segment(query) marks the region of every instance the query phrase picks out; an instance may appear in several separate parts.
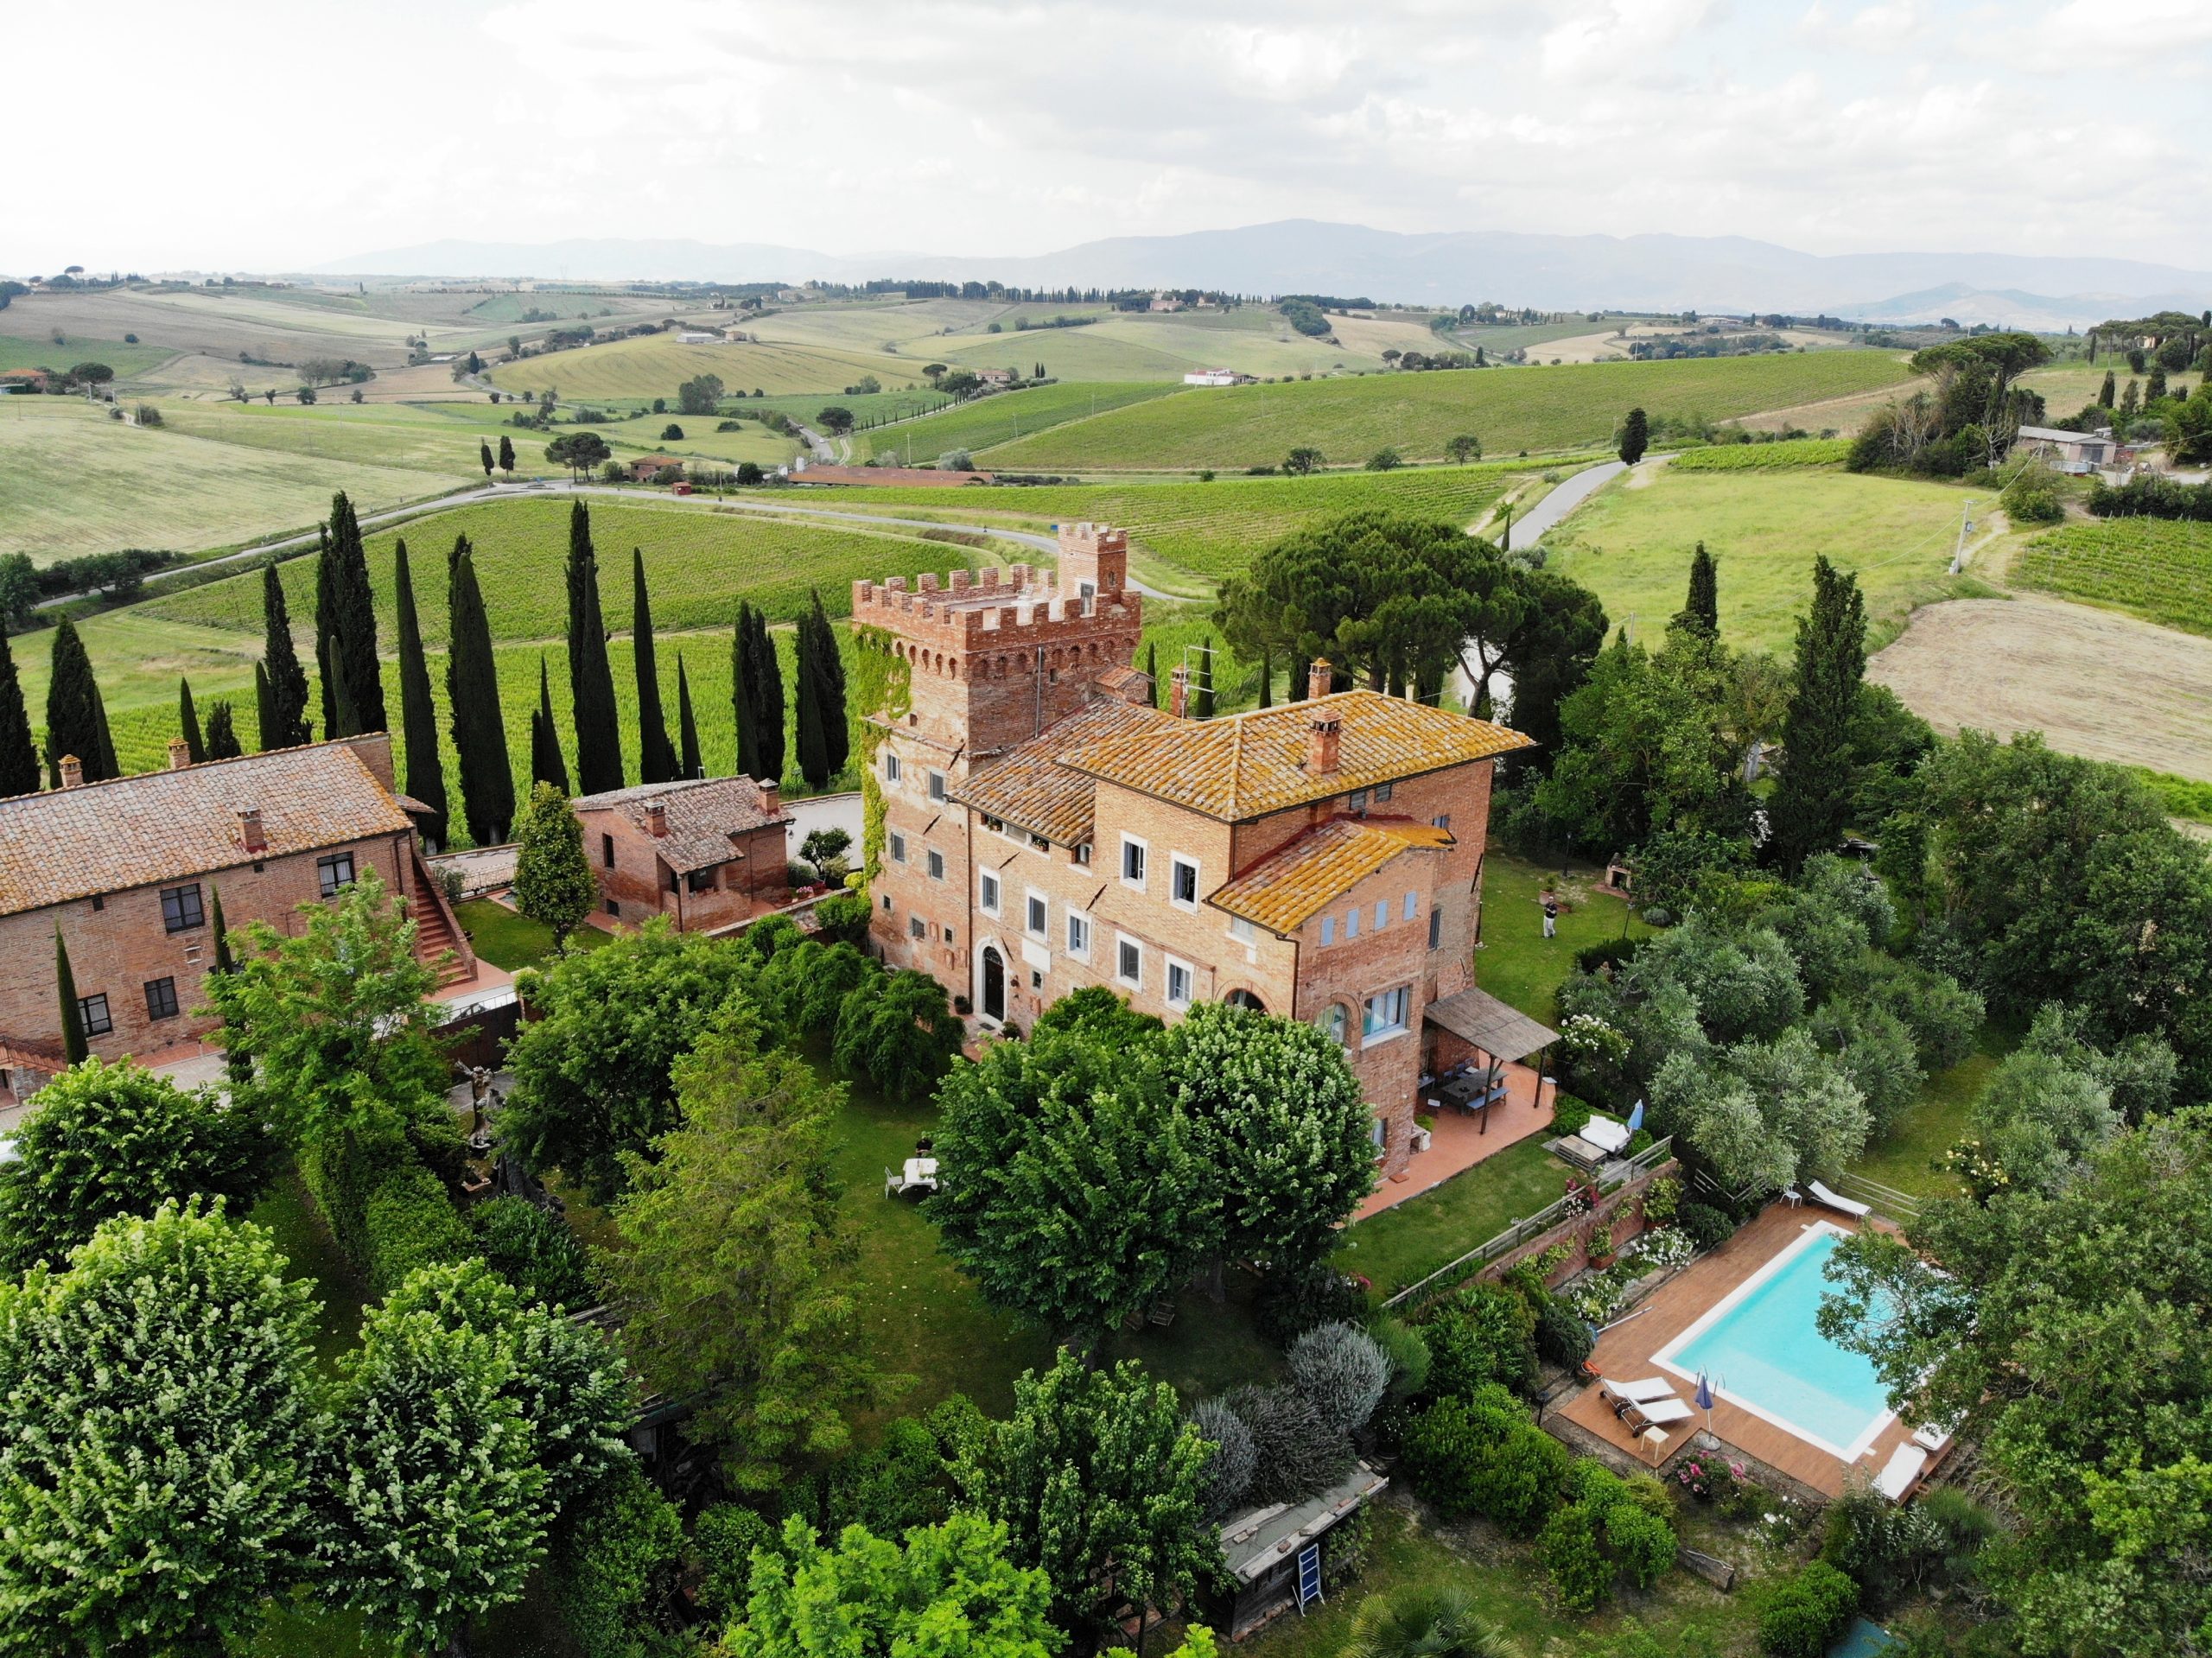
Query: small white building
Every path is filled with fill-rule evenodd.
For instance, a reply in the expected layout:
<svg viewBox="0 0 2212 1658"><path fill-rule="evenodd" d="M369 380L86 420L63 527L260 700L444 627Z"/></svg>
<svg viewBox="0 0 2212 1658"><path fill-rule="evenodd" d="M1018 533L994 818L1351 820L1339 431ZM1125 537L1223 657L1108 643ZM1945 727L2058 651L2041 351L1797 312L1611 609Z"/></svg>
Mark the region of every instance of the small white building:
<svg viewBox="0 0 2212 1658"><path fill-rule="evenodd" d="M1183 376L1183 384L1192 386L1231 386L1237 384L1240 378L1235 371L1224 368L1213 368L1206 370L1187 372Z"/></svg>
<svg viewBox="0 0 2212 1658"><path fill-rule="evenodd" d="M691 346L713 344L721 337L714 332L696 330L687 330L677 334L678 344Z"/></svg>
<svg viewBox="0 0 2212 1658"><path fill-rule="evenodd" d="M2016 448L2048 459L2059 471L2082 475L2117 463L2120 447L2110 432L2087 433L2024 425L2018 430Z"/></svg>

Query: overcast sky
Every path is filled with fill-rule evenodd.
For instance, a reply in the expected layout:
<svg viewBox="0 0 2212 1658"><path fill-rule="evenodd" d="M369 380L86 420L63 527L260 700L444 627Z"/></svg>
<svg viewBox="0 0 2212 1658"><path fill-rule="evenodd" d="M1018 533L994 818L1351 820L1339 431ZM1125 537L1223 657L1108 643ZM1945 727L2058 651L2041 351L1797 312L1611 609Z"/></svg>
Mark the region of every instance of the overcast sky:
<svg viewBox="0 0 2212 1658"><path fill-rule="evenodd" d="M1657 0L1306 0L988 3L913 0L871 6L691 0L623 7L596 0L105 0L98 7L16 4L2 21L16 160L0 239L0 269L290 269L441 237L529 241L588 235L777 243L832 252L1038 253L1088 239L1315 216L1402 231L1471 229L1747 235L1819 253L1912 249L2117 255L2212 269L2212 1Z"/></svg>

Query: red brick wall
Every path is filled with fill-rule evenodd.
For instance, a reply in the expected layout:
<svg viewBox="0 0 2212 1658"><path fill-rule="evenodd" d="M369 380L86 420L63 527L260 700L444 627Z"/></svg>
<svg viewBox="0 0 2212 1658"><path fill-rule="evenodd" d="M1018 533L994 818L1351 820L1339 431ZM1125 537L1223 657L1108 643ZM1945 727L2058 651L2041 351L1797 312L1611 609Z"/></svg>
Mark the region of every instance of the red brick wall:
<svg viewBox="0 0 2212 1658"><path fill-rule="evenodd" d="M741 835L735 848L744 855L715 868L714 889L695 893L678 877L681 892L670 890L670 873L660 860L653 837L620 812L609 810L579 814L587 859L598 887L602 919L633 925L663 913L683 931L706 931L734 924L785 901L789 891L784 825L771 825ZM619 914L607 914L605 905L610 898L619 905ZM612 867L606 859L610 839L614 854Z"/></svg>
<svg viewBox="0 0 2212 1658"><path fill-rule="evenodd" d="M211 916L214 893L220 890L226 924L234 931L258 919L292 937L303 931L297 906L321 900L318 859L340 850L353 852L357 876L373 868L391 893L404 896L414 889L409 876L411 835L399 835L264 860L258 871L251 863L104 896L98 910L90 899L0 918L0 1033L58 1045L62 1038L53 943L57 924L67 944L79 995L107 994L114 1031L89 1039L91 1052L105 1059L153 1055L171 1045L194 1041L219 1022L196 1013L205 1004L204 977L213 961L213 939L207 925L174 934L165 932L160 894L170 887L199 883L203 914ZM163 976L175 979L180 1013L157 1022L149 1017L143 986Z"/></svg>

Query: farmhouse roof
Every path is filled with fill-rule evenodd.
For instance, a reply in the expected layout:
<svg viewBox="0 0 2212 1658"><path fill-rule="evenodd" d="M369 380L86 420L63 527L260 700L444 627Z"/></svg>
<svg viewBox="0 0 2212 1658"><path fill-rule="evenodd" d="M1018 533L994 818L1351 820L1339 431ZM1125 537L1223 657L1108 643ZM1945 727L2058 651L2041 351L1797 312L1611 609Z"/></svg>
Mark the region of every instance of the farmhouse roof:
<svg viewBox="0 0 2212 1658"><path fill-rule="evenodd" d="M1367 690L1354 690L1211 721L1179 722L1173 740L1162 741L1152 727L1109 735L1066 749L1061 765L1226 822L1240 822L1336 795L1531 746L1531 740L1503 726ZM1315 715L1325 709L1341 723L1338 765L1326 772L1308 770L1309 731Z"/></svg>
<svg viewBox="0 0 2212 1658"><path fill-rule="evenodd" d="M973 482L990 483L995 474L987 471L951 471L918 467L882 467L811 465L791 473L791 482L812 485L923 486L957 487Z"/></svg>
<svg viewBox="0 0 2212 1658"><path fill-rule="evenodd" d="M1250 1585L1271 1570L1296 1556L1309 1541L1323 1534L1388 1486L1389 1479L1361 1461L1345 1478L1294 1505L1273 1504L1236 1515L1224 1523L1219 1534L1224 1565L1242 1583Z"/></svg>
<svg viewBox="0 0 2212 1658"><path fill-rule="evenodd" d="M2018 429L2018 436L2024 439L2066 442L2100 441L2112 442L2114 435L2108 430L2088 432L2024 425Z"/></svg>
<svg viewBox="0 0 2212 1658"><path fill-rule="evenodd" d="M615 814L643 834L653 835L649 807L661 806L666 833L652 837L656 854L672 870L685 873L730 861L737 855L736 838L753 831L790 821L781 809L768 810L758 785L747 778L722 778L645 785L575 798L571 808L578 816L605 811Z"/></svg>
<svg viewBox="0 0 2212 1658"><path fill-rule="evenodd" d="M357 751L353 739L277 750L0 800L0 914L14 914L91 896L201 875L254 861L410 830L410 821L392 794ZM257 810L265 848L249 853L239 814Z"/></svg>
<svg viewBox="0 0 2212 1658"><path fill-rule="evenodd" d="M1510 1062L1537 1053L1558 1039L1560 1034L1516 1010L1491 994L1471 988L1428 1003L1424 1013L1424 1021L1449 1032L1496 1058Z"/></svg>
<svg viewBox="0 0 2212 1658"><path fill-rule="evenodd" d="M1052 726L1042 734L1009 749L954 791L954 798L983 814L1000 817L1065 847L1077 845L1091 838L1096 781L1061 764L1061 754L1070 745L1128 734L1151 734L1156 740L1166 729L1184 724L1147 706L1116 699L1097 702Z"/></svg>
<svg viewBox="0 0 2212 1658"><path fill-rule="evenodd" d="M1281 934L1295 931L1335 899L1404 853L1444 849L1456 843L1450 831L1406 819L1338 817L1309 829L1217 891L1208 900L1213 906Z"/></svg>

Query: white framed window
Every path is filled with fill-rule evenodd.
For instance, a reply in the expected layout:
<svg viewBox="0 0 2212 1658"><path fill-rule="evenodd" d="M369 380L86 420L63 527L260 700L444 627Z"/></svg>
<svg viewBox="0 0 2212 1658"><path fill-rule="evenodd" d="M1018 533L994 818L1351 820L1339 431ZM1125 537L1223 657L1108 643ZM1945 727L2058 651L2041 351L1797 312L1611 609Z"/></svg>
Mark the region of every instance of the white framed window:
<svg viewBox="0 0 2212 1658"><path fill-rule="evenodd" d="M916 940L921 940L925 938L927 931L926 924L923 918L918 916L910 917L909 928L910 936Z"/></svg>
<svg viewBox="0 0 2212 1658"><path fill-rule="evenodd" d="M1007 832L1007 826L1004 820L988 814L982 814L981 820L984 828L994 832L1003 834Z"/></svg>
<svg viewBox="0 0 2212 1658"><path fill-rule="evenodd" d="M1048 923L1048 903L1045 895L1033 889L1027 893L1025 924L1026 931L1032 937L1041 939L1046 937Z"/></svg>
<svg viewBox="0 0 2212 1658"><path fill-rule="evenodd" d="M1168 956L1166 960L1166 1000L1173 1007L1187 1007L1193 998L1194 971L1190 963Z"/></svg>
<svg viewBox="0 0 2212 1658"><path fill-rule="evenodd" d="M1116 934L1116 978L1133 989L1142 988L1143 947L1138 941L1122 934Z"/></svg>
<svg viewBox="0 0 2212 1658"><path fill-rule="evenodd" d="M1378 1154L1385 1149L1386 1134L1386 1123L1381 1116L1372 1119L1370 1128L1370 1145Z"/></svg>
<svg viewBox="0 0 2212 1658"><path fill-rule="evenodd" d="M1419 899L1417 890L1408 890L1403 896L1402 908L1403 919L1409 920L1416 918L1419 912Z"/></svg>
<svg viewBox="0 0 2212 1658"><path fill-rule="evenodd" d="M1089 867L1092 861L1092 844L1089 842L1084 842L1072 848L1072 861L1077 866Z"/></svg>
<svg viewBox="0 0 2212 1658"><path fill-rule="evenodd" d="M882 908L887 913L893 911L893 899L890 894L887 893L882 896Z"/></svg>
<svg viewBox="0 0 2212 1658"><path fill-rule="evenodd" d="M1429 917L1428 947L1431 950L1440 948L1441 940L1441 926L1442 912L1440 909L1432 908Z"/></svg>
<svg viewBox="0 0 2212 1658"><path fill-rule="evenodd" d="M894 863L904 864L907 861L907 845L906 837L902 832L892 831L887 838L891 859Z"/></svg>
<svg viewBox="0 0 2212 1658"><path fill-rule="evenodd" d="M1320 935L1320 943L1325 946L1335 943L1337 924L1335 916L1326 915L1321 918Z"/></svg>
<svg viewBox="0 0 2212 1658"><path fill-rule="evenodd" d="M1345 937L1348 941L1356 939L1360 936L1362 918L1362 908L1356 905L1345 913Z"/></svg>
<svg viewBox="0 0 2212 1658"><path fill-rule="evenodd" d="M945 944L950 945L956 943L956 936L955 930L948 925L941 928L943 941Z"/></svg>
<svg viewBox="0 0 2212 1658"><path fill-rule="evenodd" d="M1050 840L1046 836L1031 831L1027 836L1027 845L1033 851L1042 854L1049 854L1051 845Z"/></svg>
<svg viewBox="0 0 2212 1658"><path fill-rule="evenodd" d="M943 772L932 771L928 773L928 798L936 802L944 802L947 797L947 777Z"/></svg>
<svg viewBox="0 0 2212 1658"><path fill-rule="evenodd" d="M1410 998L1409 987L1399 987L1365 999L1363 1018L1363 1038L1370 1042L1404 1033L1407 1028Z"/></svg>
<svg viewBox="0 0 2212 1658"><path fill-rule="evenodd" d="M986 870L981 873L979 882L979 906L987 914L996 916L1001 913L1001 887L999 875Z"/></svg>
<svg viewBox="0 0 2212 1658"><path fill-rule="evenodd" d="M1377 899L1374 905L1373 927L1376 931L1383 931L1389 923L1390 908L1388 899Z"/></svg>
<svg viewBox="0 0 2212 1658"><path fill-rule="evenodd" d="M1146 885L1148 847L1147 842L1139 838L1123 835L1121 842L1121 878L1124 884L1141 892Z"/></svg>
<svg viewBox="0 0 2212 1658"><path fill-rule="evenodd" d="M1332 1002L1325 1007L1315 1020L1317 1026L1333 1041L1341 1046L1346 1044L1348 1027L1348 1010L1343 1003Z"/></svg>
<svg viewBox="0 0 2212 1658"><path fill-rule="evenodd" d="M886 782L894 784L900 780L902 773L900 758L896 753L887 750L882 758L882 774Z"/></svg>
<svg viewBox="0 0 2212 1658"><path fill-rule="evenodd" d="M1229 928L1230 936L1236 941L1248 944L1255 941L1256 935L1255 924L1248 918L1241 917L1231 918Z"/></svg>
<svg viewBox="0 0 2212 1658"><path fill-rule="evenodd" d="M1066 948L1069 954L1082 959L1088 959L1091 951L1092 924L1089 917L1078 912L1071 911L1066 913Z"/></svg>
<svg viewBox="0 0 2212 1658"><path fill-rule="evenodd" d="M1170 901L1177 907L1188 911L1196 911L1198 897L1199 866L1196 861L1179 853L1171 854L1171 871Z"/></svg>
<svg viewBox="0 0 2212 1658"><path fill-rule="evenodd" d="M946 864L944 854L939 849L931 848L927 855L927 868L931 880L943 880L945 877Z"/></svg>

